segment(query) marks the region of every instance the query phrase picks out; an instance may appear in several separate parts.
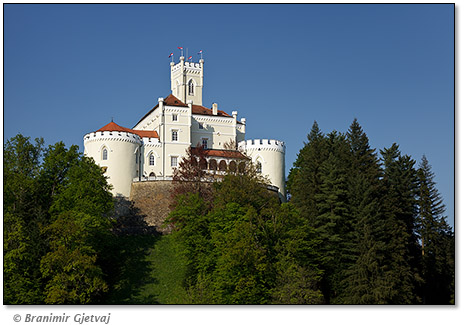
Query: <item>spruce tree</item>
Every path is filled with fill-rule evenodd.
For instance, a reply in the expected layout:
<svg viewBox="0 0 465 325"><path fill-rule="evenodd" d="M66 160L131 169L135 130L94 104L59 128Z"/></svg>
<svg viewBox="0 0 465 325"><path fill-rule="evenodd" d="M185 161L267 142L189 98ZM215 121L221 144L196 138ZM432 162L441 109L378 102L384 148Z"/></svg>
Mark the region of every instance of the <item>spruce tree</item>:
<svg viewBox="0 0 465 325"><path fill-rule="evenodd" d="M386 277L388 285L386 292L386 303L403 304L414 303L418 301L415 291L419 281L418 267L418 242L414 232L414 220L416 213L417 176L414 166L416 162L408 156L402 156L396 143L389 148L381 150L384 165L383 178L383 201L382 210L385 223L385 233L383 237L386 245L385 255Z"/></svg>
<svg viewBox="0 0 465 325"><path fill-rule="evenodd" d="M444 216L445 206L434 181L434 174L426 156L423 155L418 172L419 182L419 195L418 202L419 212L417 230L420 237L421 245L422 275L424 282L422 289L423 304L447 304L454 300L454 287L450 284L454 282L454 266L453 237L453 233L451 228L447 223Z"/></svg>
<svg viewBox="0 0 465 325"><path fill-rule="evenodd" d="M384 272L382 258L382 254L384 250L384 244L381 239L384 231L384 223L381 217L380 208L380 183L381 169L374 150L370 147L368 138L356 118L351 125L347 134L350 150L351 164L348 182L349 186L348 190L349 194L348 205L350 213L350 223L354 230L347 234L347 239L354 244L352 255L354 260L345 273L344 290L338 302L354 304L377 304L386 302L384 295L386 282L383 276Z"/></svg>
<svg viewBox="0 0 465 325"><path fill-rule="evenodd" d="M325 137L322 133L316 121L315 121L310 132L307 137L308 141L300 151L293 167L290 172L287 185L289 193L291 197L291 202L297 207L300 212L310 223L314 222L318 212L316 196L321 193L321 182L319 171L323 162L327 157L328 153L327 150Z"/></svg>
<svg viewBox="0 0 465 325"><path fill-rule="evenodd" d="M326 138L327 149L329 153L328 157L321 165L318 175L322 182L319 193L315 195L317 206L317 215L315 219L314 225L318 240L320 240L319 252L322 257L322 262L321 267L324 272L322 283L322 288L327 304L337 300L342 290L342 285L343 273L349 266L353 259L352 252L352 244L350 240L350 236L353 231L352 227L348 202L349 195L348 191L349 157L349 147L344 135L333 132Z"/></svg>

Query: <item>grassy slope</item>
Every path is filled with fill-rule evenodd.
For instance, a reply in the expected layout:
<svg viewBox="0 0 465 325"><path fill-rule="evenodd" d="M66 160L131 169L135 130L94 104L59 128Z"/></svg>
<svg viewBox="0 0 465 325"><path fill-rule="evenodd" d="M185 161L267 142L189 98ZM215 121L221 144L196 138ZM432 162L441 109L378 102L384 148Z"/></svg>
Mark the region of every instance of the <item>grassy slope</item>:
<svg viewBox="0 0 465 325"><path fill-rule="evenodd" d="M184 304L189 303L188 296L182 285L183 278L186 268L186 262L181 253L182 248L174 239L174 235L164 235L158 240L150 251L146 259L150 264L151 272L149 277L150 281L146 282L140 289L138 294L131 300L146 304Z"/></svg>

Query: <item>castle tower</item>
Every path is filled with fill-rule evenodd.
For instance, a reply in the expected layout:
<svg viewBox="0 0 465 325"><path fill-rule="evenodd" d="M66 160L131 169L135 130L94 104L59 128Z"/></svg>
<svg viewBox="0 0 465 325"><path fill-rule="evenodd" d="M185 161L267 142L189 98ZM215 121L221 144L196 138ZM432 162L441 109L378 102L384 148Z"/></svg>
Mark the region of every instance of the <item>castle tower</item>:
<svg viewBox="0 0 465 325"><path fill-rule="evenodd" d="M202 105L203 75L204 60L200 59L199 63L193 62L186 62L184 56L180 56L180 62L176 64L171 61L171 91L173 95L185 103L190 100L192 100L194 105Z"/></svg>
<svg viewBox="0 0 465 325"><path fill-rule="evenodd" d="M267 139L256 139L252 140L241 141L238 145L239 149L245 151L246 155L250 157L253 163L258 164L259 168L264 176L268 177L271 182L271 185L278 187L278 190L281 201L285 202L285 145L282 141Z"/></svg>
<svg viewBox="0 0 465 325"><path fill-rule="evenodd" d="M141 152L143 141L146 138L158 142L158 134L154 131L137 131L122 127L112 122L94 132L89 133L84 136L84 154L89 157L92 157L97 164L104 170L104 174L108 177L108 181L113 187L112 192L114 196L120 196L129 197L130 193L131 185L134 179L140 178L141 174L141 159L143 158Z"/></svg>

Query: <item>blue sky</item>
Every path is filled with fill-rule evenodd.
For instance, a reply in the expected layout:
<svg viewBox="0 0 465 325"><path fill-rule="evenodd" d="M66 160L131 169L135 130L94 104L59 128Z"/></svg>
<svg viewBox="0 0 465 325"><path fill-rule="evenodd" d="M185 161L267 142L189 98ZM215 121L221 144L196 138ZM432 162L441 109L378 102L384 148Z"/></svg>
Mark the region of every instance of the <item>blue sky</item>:
<svg viewBox="0 0 465 325"><path fill-rule="evenodd" d="M345 132L356 117L370 139L371 146L377 150L399 143L401 151L419 162L424 153L435 171L437 185L446 203L449 222L453 224L454 186L454 7L450 4L395 4L377 5L373 4L233 5L154 5L91 5L36 5L6 4L4 8L4 138L9 138L19 133L32 137L43 137L48 145L63 140L67 146L77 143L83 151L82 135L96 130L112 120L125 127L133 127L138 120L157 103L157 97L166 97L170 92L168 55L173 51L177 60L180 54L176 47L183 46L198 61L198 50L203 50L205 62L203 105L211 108L211 102L218 102L219 108L229 113L234 110L247 119L247 138L271 138L286 141L286 170L291 167L315 119L325 133L335 130Z"/></svg>

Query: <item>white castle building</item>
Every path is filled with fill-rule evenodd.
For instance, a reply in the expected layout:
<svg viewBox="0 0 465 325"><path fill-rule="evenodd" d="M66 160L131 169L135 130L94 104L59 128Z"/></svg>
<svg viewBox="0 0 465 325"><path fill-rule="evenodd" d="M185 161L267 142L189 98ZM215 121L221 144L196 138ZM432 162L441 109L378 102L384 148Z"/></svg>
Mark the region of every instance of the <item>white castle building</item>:
<svg viewBox="0 0 465 325"><path fill-rule="evenodd" d="M113 195L129 197L132 182L166 180L172 179L174 171L189 147L195 147L200 144L206 151L208 159L205 167L215 172L220 173L230 170L235 171L246 158L243 153L259 166L259 171L271 181L271 185L276 187L282 200L285 196L285 146L282 141L265 139L245 140L246 118L238 119L238 111L233 111L229 114L219 109L217 104L213 103L211 108L204 107L202 103L204 68L204 60L200 59L199 63L187 62L182 55L178 64L171 62L171 94L165 98L158 98L158 104L145 114L132 129L119 126L113 121L94 132L84 135L84 153L104 169L109 182L113 187ZM227 150L224 145L230 143L236 143L239 150Z"/></svg>

